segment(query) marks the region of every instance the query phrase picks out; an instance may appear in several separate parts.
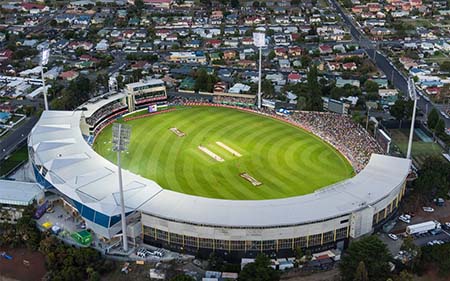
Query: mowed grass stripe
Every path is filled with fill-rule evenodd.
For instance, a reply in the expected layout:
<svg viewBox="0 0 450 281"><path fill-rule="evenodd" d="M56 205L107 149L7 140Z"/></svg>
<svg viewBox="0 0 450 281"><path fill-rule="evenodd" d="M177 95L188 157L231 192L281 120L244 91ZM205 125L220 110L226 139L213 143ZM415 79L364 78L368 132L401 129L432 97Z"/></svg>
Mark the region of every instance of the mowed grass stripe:
<svg viewBox="0 0 450 281"><path fill-rule="evenodd" d="M325 142L303 130L278 120L227 108L205 107L184 107L175 111L127 122L133 126L130 153L125 155L123 163L126 169L154 180L164 188L195 195L218 198L248 200L282 198L309 193L318 188L329 185L349 177L352 170L346 159ZM108 150L112 145L103 143L111 140L111 127L107 127L99 135L94 146L97 152L114 162L116 154ZM218 162L196 148L201 144L226 160L224 162ZM264 184L256 188L238 175L245 171ZM242 154L242 157L236 157L216 144L215 141L220 141ZM175 127L186 133L186 137L179 137L170 131L170 127Z"/></svg>

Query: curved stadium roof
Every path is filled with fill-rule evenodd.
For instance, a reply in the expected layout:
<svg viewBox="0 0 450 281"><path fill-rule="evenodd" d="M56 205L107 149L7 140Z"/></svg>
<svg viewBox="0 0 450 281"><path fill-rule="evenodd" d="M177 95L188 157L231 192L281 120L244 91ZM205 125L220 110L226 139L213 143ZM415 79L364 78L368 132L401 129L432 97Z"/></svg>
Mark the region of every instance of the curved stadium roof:
<svg viewBox="0 0 450 281"><path fill-rule="evenodd" d="M295 225L328 219L351 213L368 205L374 204L387 196L402 184L409 172L410 160L388 156L373 154L367 167L354 177L307 195L274 200L228 200L198 197L163 189L155 182L127 171L123 172L126 211L139 210L148 214L167 219L196 224L229 227L261 227ZM81 111L45 111L31 133L28 145L33 147L35 164L44 166L48 171L45 178L63 194L92 208L99 212L112 216L120 214L120 201L118 196L117 167L94 151L85 141L80 130Z"/></svg>

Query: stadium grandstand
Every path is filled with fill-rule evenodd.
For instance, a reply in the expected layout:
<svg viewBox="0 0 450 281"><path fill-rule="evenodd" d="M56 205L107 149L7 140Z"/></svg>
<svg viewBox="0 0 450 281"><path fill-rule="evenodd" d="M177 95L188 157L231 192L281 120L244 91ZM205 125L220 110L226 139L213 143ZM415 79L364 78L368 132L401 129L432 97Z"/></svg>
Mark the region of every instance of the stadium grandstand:
<svg viewBox="0 0 450 281"><path fill-rule="evenodd" d="M207 255L213 251L230 258L255 255L260 252L290 257L297 248L317 251L347 244L349 240L371 233L394 213L405 193L405 184L410 168L410 160L383 155L380 147L363 128L355 124L347 117L329 113L300 112L287 116L276 116L269 110L258 111L246 108L254 113L273 117L306 129L333 145L350 160L357 174L350 178L306 195L266 200L232 200L209 198L185 194L162 188L154 181L125 170L123 176L126 215L128 223L139 221L142 225L142 232L137 234L145 243L187 253ZM87 225L96 235L106 240L111 239L121 233L119 189L117 182L117 167L96 153L86 140L89 134L97 134L96 129L113 120L116 112L132 112L153 102L167 97L164 85L155 81L127 84L125 93L120 93L82 105L77 111L45 111L29 136L28 144L30 159L38 182L48 190L58 194L76 209ZM248 99L237 101L234 96L230 101L222 96L218 98L181 99L171 100L170 104L194 104L200 100L202 105L208 105L213 100L215 106L232 106L239 110L235 105L227 105L228 102L243 102L248 103Z"/></svg>

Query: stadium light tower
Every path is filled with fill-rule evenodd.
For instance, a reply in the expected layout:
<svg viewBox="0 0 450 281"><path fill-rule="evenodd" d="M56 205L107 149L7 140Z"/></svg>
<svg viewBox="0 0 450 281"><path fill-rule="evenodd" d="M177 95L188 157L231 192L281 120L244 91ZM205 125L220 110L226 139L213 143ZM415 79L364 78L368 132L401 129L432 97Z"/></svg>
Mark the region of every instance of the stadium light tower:
<svg viewBox="0 0 450 281"><path fill-rule="evenodd" d="M265 45L265 32L262 28L261 30L257 30L257 32L253 33L253 37L254 45L259 48L259 58L258 79L258 99L257 103L258 109L261 109L261 91L262 75L261 71L262 59L262 49Z"/></svg>
<svg viewBox="0 0 450 281"><path fill-rule="evenodd" d="M418 98L416 93L416 89L412 78L409 78L408 83L408 92L409 96L414 102L412 115L411 119L411 123L407 152L407 159L411 159L411 154L412 144L414 129L415 120L417 103Z"/></svg>
<svg viewBox="0 0 450 281"><path fill-rule="evenodd" d="M41 55L40 63L41 69L41 75L43 90L44 98L44 102L45 110L49 110L47 96L47 89L45 83L44 72L43 70L44 66L48 64L48 62L50 54L50 49L47 47L42 50Z"/></svg>
<svg viewBox="0 0 450 281"><path fill-rule="evenodd" d="M128 250L128 245L126 229L127 225L126 224L125 210L124 199L122 178L121 159L121 152L127 150L130 141L131 133L131 126L119 123L114 123L113 128L113 137L112 141L113 145L113 151L117 151L117 156L118 176L120 193L121 215L121 220L123 245L123 249L126 253Z"/></svg>

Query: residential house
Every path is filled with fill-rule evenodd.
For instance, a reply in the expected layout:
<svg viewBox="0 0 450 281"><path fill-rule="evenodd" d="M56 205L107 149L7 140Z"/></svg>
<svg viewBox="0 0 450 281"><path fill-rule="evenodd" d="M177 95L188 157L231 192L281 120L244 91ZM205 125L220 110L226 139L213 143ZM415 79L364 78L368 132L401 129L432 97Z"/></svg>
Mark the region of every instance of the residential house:
<svg viewBox="0 0 450 281"><path fill-rule="evenodd" d="M207 46L210 46L214 48L219 48L221 46L222 42L221 40L217 39L209 39L211 40L207 40L206 43Z"/></svg>
<svg viewBox="0 0 450 281"><path fill-rule="evenodd" d="M291 46L288 48L288 52L289 56L294 57L302 56L303 55L303 51L301 47L297 46Z"/></svg>
<svg viewBox="0 0 450 281"><path fill-rule="evenodd" d="M220 81L215 84L213 89L213 93L225 93L227 90L227 86L224 82Z"/></svg>
<svg viewBox="0 0 450 281"><path fill-rule="evenodd" d="M301 82L302 76L298 73L289 73L287 79L288 79L288 83L292 83L295 84Z"/></svg>
<svg viewBox="0 0 450 281"><path fill-rule="evenodd" d="M11 50L7 49L0 51L0 61L6 61L12 59L13 55L13 52Z"/></svg>
<svg viewBox="0 0 450 281"><path fill-rule="evenodd" d="M223 53L223 58L226 60L232 60L236 58L236 51L232 50L225 50Z"/></svg>
<svg viewBox="0 0 450 281"><path fill-rule="evenodd" d="M280 68L285 70L289 70L291 66L290 61L287 59L281 59L278 61L279 65Z"/></svg>
<svg viewBox="0 0 450 281"><path fill-rule="evenodd" d="M353 71L357 69L357 67L356 63L352 62L347 62L349 63L343 63L342 65L342 69L345 70L349 71Z"/></svg>
<svg viewBox="0 0 450 281"><path fill-rule="evenodd" d="M172 0L144 0L144 4L148 5L149 6L153 7L157 9L170 9L171 6L173 2Z"/></svg>
<svg viewBox="0 0 450 281"><path fill-rule="evenodd" d="M59 75L60 78L64 80L71 81L75 79L79 76L79 73L75 71L71 71L73 70L69 71L63 72Z"/></svg>
<svg viewBox="0 0 450 281"><path fill-rule="evenodd" d="M321 55L329 54L333 53L332 47L328 45L320 45L319 47L319 51Z"/></svg>

